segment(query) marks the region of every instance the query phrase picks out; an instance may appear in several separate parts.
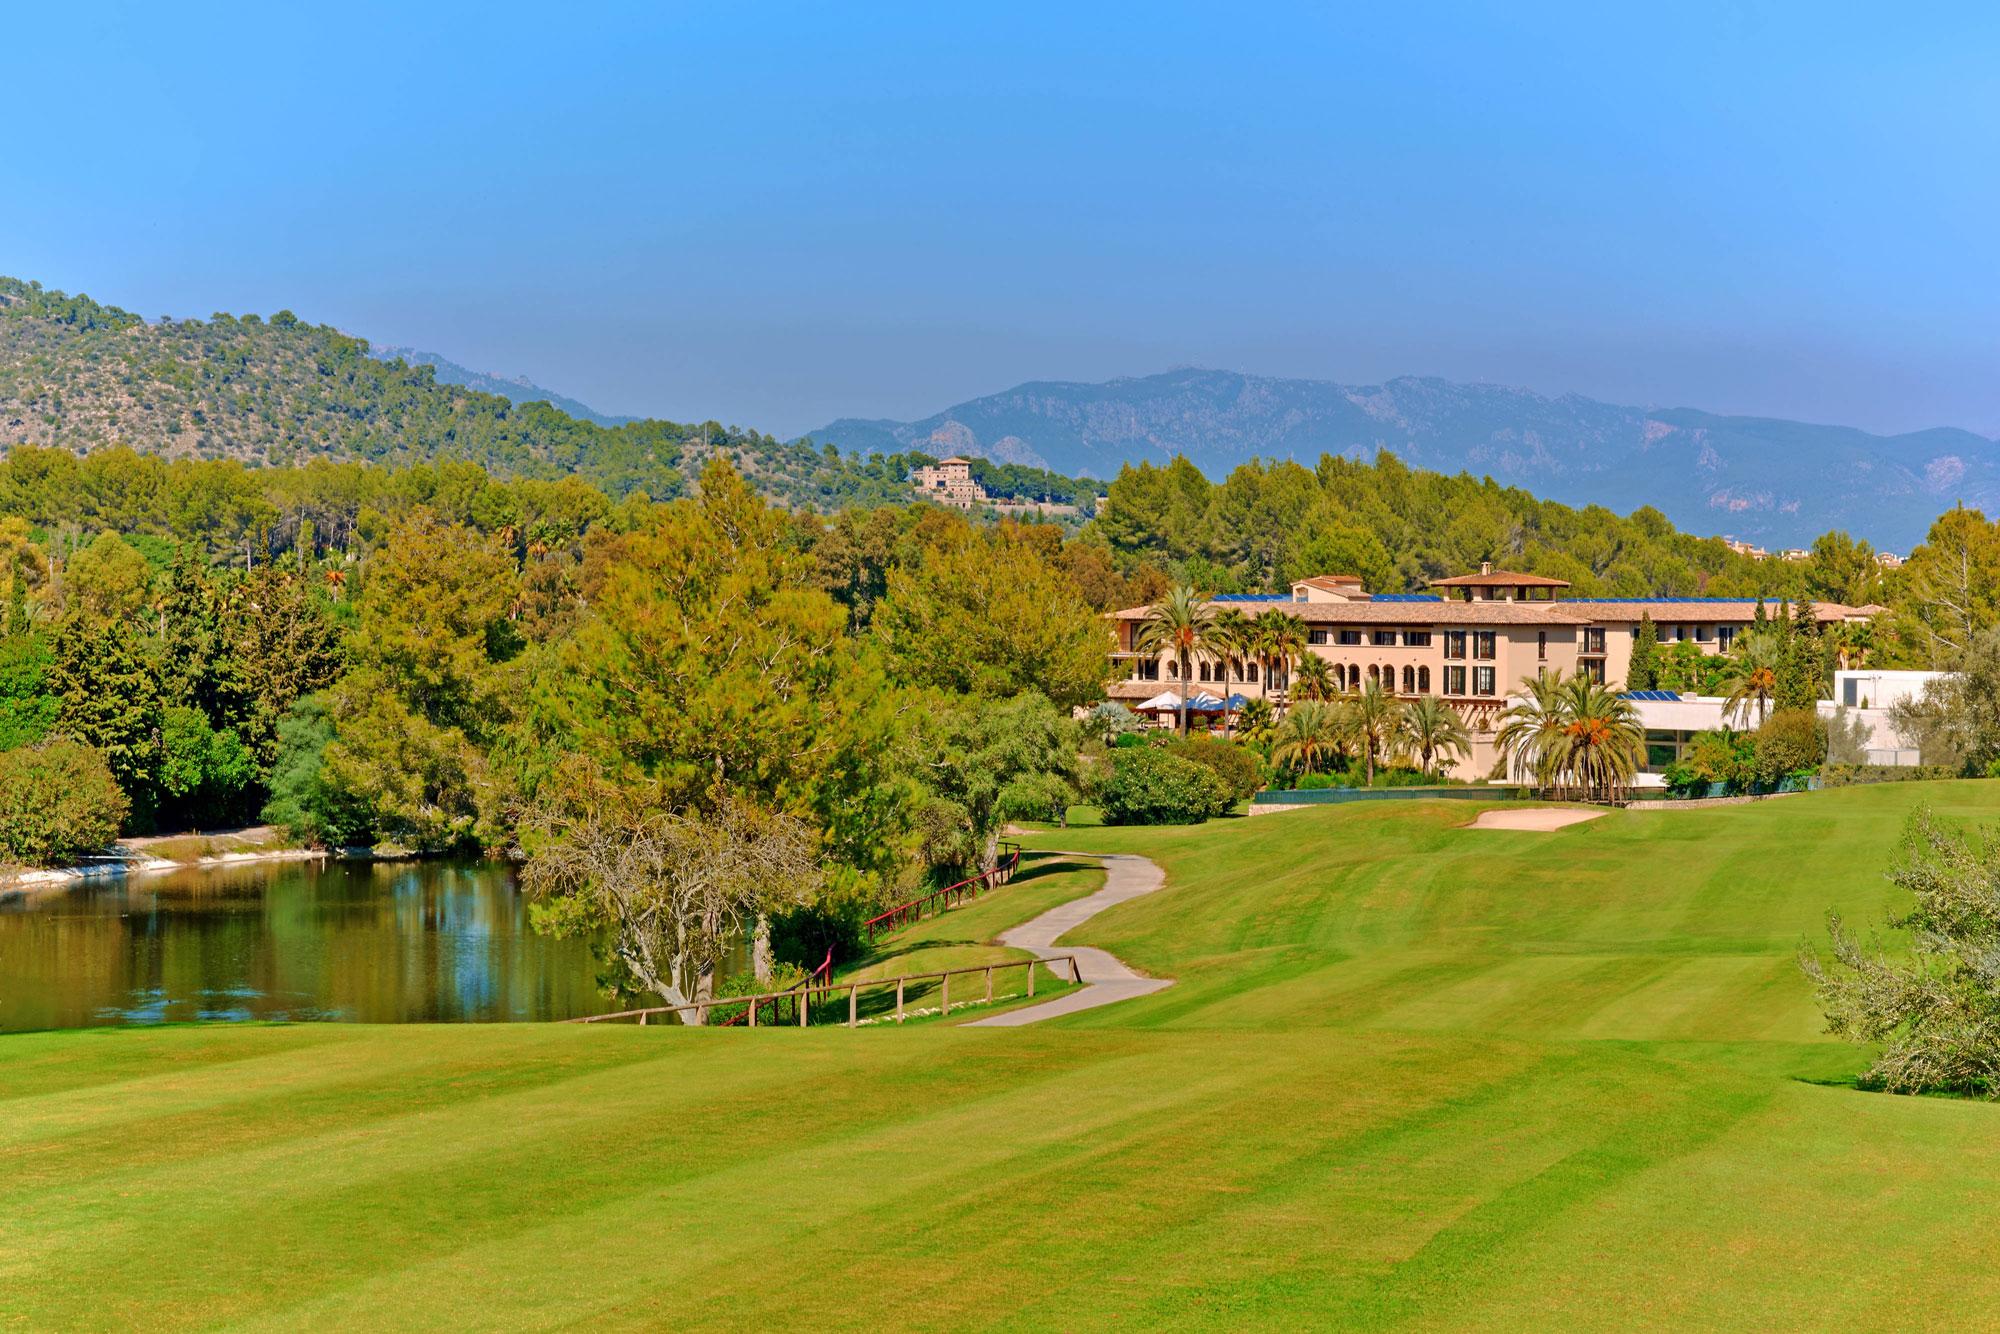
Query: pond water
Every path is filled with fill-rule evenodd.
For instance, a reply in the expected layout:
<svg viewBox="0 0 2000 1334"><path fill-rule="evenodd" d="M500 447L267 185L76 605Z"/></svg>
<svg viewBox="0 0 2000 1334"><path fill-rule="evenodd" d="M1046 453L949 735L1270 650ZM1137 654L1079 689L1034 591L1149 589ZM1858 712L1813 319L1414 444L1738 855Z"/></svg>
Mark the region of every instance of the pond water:
<svg viewBox="0 0 2000 1334"><path fill-rule="evenodd" d="M208 1020L491 1021L559 1019L617 1008L595 985L598 966L587 941L548 938L533 932L511 868L502 863L437 861L394 863L292 861L165 873L24 894L0 893L0 1031Z"/></svg>

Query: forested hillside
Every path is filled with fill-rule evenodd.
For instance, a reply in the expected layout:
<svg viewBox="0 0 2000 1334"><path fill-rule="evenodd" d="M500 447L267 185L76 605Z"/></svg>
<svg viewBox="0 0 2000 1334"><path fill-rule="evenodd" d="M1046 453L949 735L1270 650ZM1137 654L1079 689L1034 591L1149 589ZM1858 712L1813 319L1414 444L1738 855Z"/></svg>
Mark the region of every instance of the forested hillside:
<svg viewBox="0 0 2000 1334"><path fill-rule="evenodd" d="M514 404L504 397L439 382L434 368L372 357L365 342L282 311L266 320L254 315L150 323L129 311L0 277L0 447L36 443L86 452L121 444L171 458L286 465L314 458L402 465L456 460L475 463L500 475L543 478L580 475L618 497L637 491L662 499L680 495L708 458L725 457L764 495L789 507L817 509L905 499L909 459L853 457L735 427L648 420L610 426L583 421L542 403Z"/></svg>

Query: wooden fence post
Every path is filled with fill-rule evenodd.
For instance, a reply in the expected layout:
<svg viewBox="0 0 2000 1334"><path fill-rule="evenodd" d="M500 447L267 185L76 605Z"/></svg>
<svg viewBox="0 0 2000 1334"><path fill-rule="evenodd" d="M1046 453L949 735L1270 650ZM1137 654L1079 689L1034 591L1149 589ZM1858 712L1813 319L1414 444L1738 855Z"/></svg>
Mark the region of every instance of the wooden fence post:
<svg viewBox="0 0 2000 1334"><path fill-rule="evenodd" d="M754 1029L757 1025L757 1014L759 1006L757 1001L753 999L750 1003L748 1018L748 1027Z"/></svg>
<svg viewBox="0 0 2000 1334"><path fill-rule="evenodd" d="M858 1012L858 983L850 985L850 990L847 1027L853 1028L857 1026Z"/></svg>
<svg viewBox="0 0 2000 1334"><path fill-rule="evenodd" d="M639 1026L648 1026L648 1015L642 1011L639 1016Z"/></svg>
<svg viewBox="0 0 2000 1334"><path fill-rule="evenodd" d="M1039 965L1038 961L1031 959L1027 966L1027 975L1026 996L1031 999L1035 994L1035 986L1036 972Z"/></svg>
<svg viewBox="0 0 2000 1334"><path fill-rule="evenodd" d="M950 987L950 974L947 970L941 976L941 995L942 1015L948 1017L950 1005L949 991Z"/></svg>
<svg viewBox="0 0 2000 1334"><path fill-rule="evenodd" d="M896 1001L896 1020L900 1025L904 1020L904 981L900 976L897 980Z"/></svg>
<svg viewBox="0 0 2000 1334"><path fill-rule="evenodd" d="M994 990L993 986L994 970L989 964L985 971L985 1000L988 1005L992 1003Z"/></svg>
<svg viewBox="0 0 2000 1334"><path fill-rule="evenodd" d="M798 1009L798 1019L799 1027L804 1028L808 1026L810 987L799 992Z"/></svg>

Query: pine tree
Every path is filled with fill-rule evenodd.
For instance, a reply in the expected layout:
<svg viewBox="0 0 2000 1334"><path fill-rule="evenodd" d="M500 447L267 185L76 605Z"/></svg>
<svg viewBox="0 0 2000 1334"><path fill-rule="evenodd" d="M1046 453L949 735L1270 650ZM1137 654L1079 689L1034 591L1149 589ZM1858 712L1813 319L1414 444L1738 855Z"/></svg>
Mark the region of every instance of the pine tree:
<svg viewBox="0 0 2000 1334"><path fill-rule="evenodd" d="M1659 644L1657 628L1648 613L1643 613L1636 632L1626 680L1627 690L1652 690L1658 688L1659 666Z"/></svg>

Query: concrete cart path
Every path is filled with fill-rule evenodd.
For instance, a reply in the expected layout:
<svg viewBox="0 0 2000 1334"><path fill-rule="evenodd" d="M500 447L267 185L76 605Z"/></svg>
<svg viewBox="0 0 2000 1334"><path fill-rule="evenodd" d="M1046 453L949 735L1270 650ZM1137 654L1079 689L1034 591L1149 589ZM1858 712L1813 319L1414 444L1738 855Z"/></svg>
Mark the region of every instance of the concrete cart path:
<svg viewBox="0 0 2000 1334"><path fill-rule="evenodd" d="M1173 984L1173 980L1143 977L1105 950L1088 947L1055 948L1057 939L1109 907L1158 890L1164 883L1164 873L1152 860L1134 855L1054 853L1058 855L1101 860L1106 868L1106 884L1097 893L1059 906L998 936L999 943L1031 952L1042 958L1075 955L1084 985L1080 989L1042 1004L1016 1009L965 1026L1021 1026L1159 991Z"/></svg>

